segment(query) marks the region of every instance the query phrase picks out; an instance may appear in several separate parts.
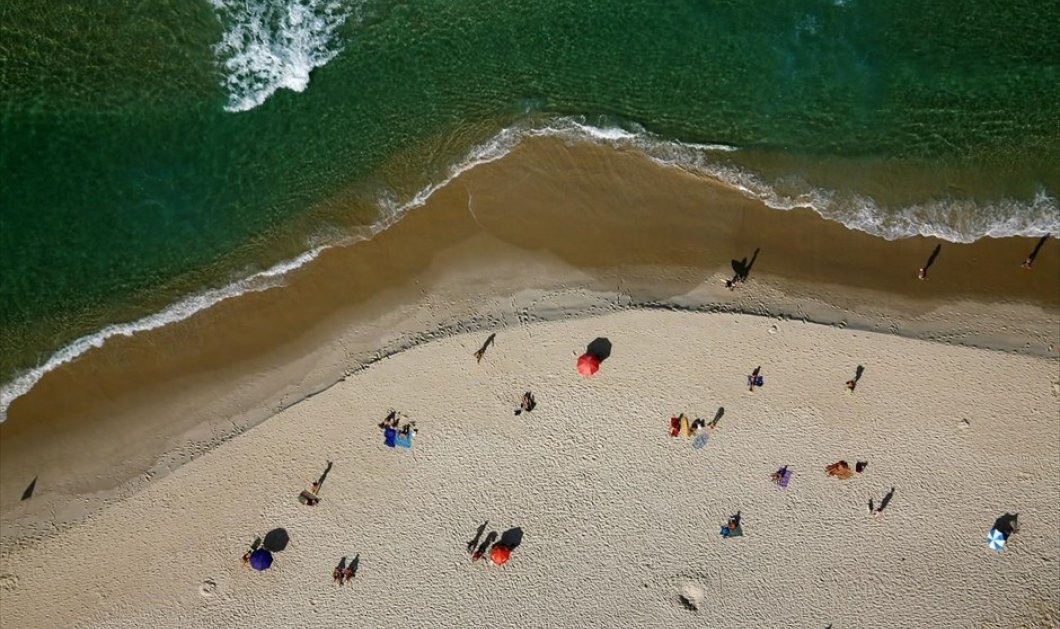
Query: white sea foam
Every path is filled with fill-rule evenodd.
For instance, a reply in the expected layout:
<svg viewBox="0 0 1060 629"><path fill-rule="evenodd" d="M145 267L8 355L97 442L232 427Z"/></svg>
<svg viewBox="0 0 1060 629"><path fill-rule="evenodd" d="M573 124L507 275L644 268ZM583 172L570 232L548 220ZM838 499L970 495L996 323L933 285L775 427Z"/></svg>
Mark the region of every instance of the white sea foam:
<svg viewBox="0 0 1060 629"><path fill-rule="evenodd" d="M289 260L280 263L223 287L206 291L183 299L158 312L131 322L109 325L96 332L79 338L51 356L45 363L20 375L0 388L0 423L5 420L8 407L13 400L29 391L46 373L79 357L91 349L101 347L108 339L119 336L129 336L183 320L229 298L243 294L265 290L282 284L283 276L290 271L303 265L317 257L324 247L317 247Z"/></svg>
<svg viewBox="0 0 1060 629"><path fill-rule="evenodd" d="M245 111L259 106L280 87L300 92L308 86L311 70L327 63L342 50L336 39L337 32L353 12L352 0L210 0L225 30L221 40L213 47L225 75L222 83L230 95L225 110L233 112Z"/></svg>
<svg viewBox="0 0 1060 629"><path fill-rule="evenodd" d="M581 118L565 117L541 123L524 122L503 129L484 143L474 146L436 182L429 184L405 201L386 194L379 198L380 220L355 239L368 239L393 225L406 213L425 204L433 194L470 169L503 158L527 137L555 137L570 142L589 142L642 153L657 164L704 175L726 183L776 209L808 208L850 227L891 240L916 235L934 236L954 242L971 242L982 237L1037 236L1060 233L1060 205L1043 190L1029 203L1007 200L984 207L982 203L964 200L918 204L895 210L879 208L871 198L801 185L788 185L797 192L784 193L755 174L718 158L739 149L728 145L687 143L664 139L634 125L624 127L592 125ZM230 298L283 285L283 276L316 258L326 248L351 243L353 237L309 244L313 248L299 256L250 275L221 288L213 289L177 302L163 310L133 322L109 325L98 332L79 338L50 357L44 364L28 371L0 387L0 422L4 421L10 402L29 391L45 374L118 336L129 336L189 318L196 313Z"/></svg>
<svg viewBox="0 0 1060 629"><path fill-rule="evenodd" d="M559 137L573 141L584 141L640 152L659 165L678 168L712 178L729 185L775 209L786 210L797 208L812 209L824 218L838 222L848 227L890 240L920 235L936 237L953 242L972 242L983 237L1027 236L1034 237L1060 232L1060 203L1043 188L1029 201L1006 199L989 202L957 198L914 204L899 208L885 208L867 196L812 186L794 178L772 182L721 157L739 149L728 145L687 143L663 138L634 125L627 127L595 126L579 118L560 118L543 126L525 128L518 135Z"/></svg>
<svg viewBox="0 0 1060 629"><path fill-rule="evenodd" d="M379 203L382 214L380 220L356 237L328 239L323 243L314 243L310 250L294 258L279 263L220 288L212 289L183 299L158 312L131 322L109 325L94 333L78 338L54 354L41 365L22 373L13 380L0 386L0 423L6 420L8 407L15 399L28 392L47 373L78 358L91 349L102 347L108 339L120 336L130 336L184 320L225 300L245 294L265 290L282 285L286 274L312 261L323 251L331 247L349 244L355 240L369 239L392 225L410 210L423 205L436 192L464 172L474 167L503 157L517 144L522 136L514 129L504 129L487 143L473 147L464 158L449 168L448 173L442 180L428 185L407 201L401 202L384 197Z"/></svg>

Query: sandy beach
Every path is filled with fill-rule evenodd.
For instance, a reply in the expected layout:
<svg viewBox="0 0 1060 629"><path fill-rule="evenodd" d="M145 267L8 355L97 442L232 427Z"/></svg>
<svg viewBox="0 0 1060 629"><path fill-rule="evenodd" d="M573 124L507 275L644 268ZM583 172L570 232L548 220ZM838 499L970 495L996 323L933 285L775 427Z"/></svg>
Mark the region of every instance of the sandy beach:
<svg viewBox="0 0 1060 629"><path fill-rule="evenodd" d="M1057 558L1060 553L1060 406L1056 348L1060 343L1060 262L1055 239L1046 242L1032 272L1018 268L1034 239L986 239L964 246L921 237L889 242L825 221L808 210L774 211L719 183L625 152L543 138L526 142L504 159L466 172L372 240L326 251L275 288L229 300L176 324L116 339L51 372L12 405L0 433L0 624L7 626L548 626L676 626L729 623L783 627L1038 627L1060 623ZM507 566L494 570L469 562L464 547L484 519L498 533L519 526L526 536ZM245 572L238 558L253 539L281 526L292 540L267 573ZM710 419L720 406L726 412L704 449L667 435L668 418L679 411ZM385 449L377 424L393 407L417 420L420 432L411 451ZM615 350L592 380L576 375L574 359L597 336L610 338ZM1022 530L1002 554L986 549L986 532L1004 513L1018 513ZM845 481L825 477L824 466L841 459L870 461L866 473ZM319 505L309 510L295 498L333 460ZM339 589L330 570L344 557L360 557L356 581ZM754 260L747 282L731 292L722 285L739 259ZM740 510L746 536L722 541L719 524ZM796 472L790 488L780 492L768 475L783 464ZM753 396L746 394L745 376L760 364L767 384ZM511 412L529 388L540 407L518 419ZM494 331L498 341L480 365L470 355ZM915 273L939 244L943 248L924 282ZM868 513L893 486L896 493L881 518ZM858 364L866 370L854 396L843 393Z"/></svg>
<svg viewBox="0 0 1060 629"><path fill-rule="evenodd" d="M665 627L728 624L767 627L1050 627L1058 618L1060 475L1055 363L1043 359L745 315L640 311L523 326L500 332L480 365L471 356L485 335L457 335L389 357L203 455L69 531L4 556L3 625L126 627L376 626ZM485 519L498 533L517 526L524 536L506 566L470 563L465 546ZM281 526L291 540L266 573L241 568L238 557L252 539ZM703 449L668 433L668 418L678 412L712 418L720 405L725 413ZM392 407L417 421L412 450L385 448L377 424ZM574 360L595 337L609 338L614 350L592 379L576 374ZM1018 513L1021 530L1001 554L985 547L986 530L1005 512ZM839 459L869 461L866 471L846 481L825 476L825 466ZM299 505L296 495L323 470L326 460L334 461L314 508ZM331 569L344 557L358 560L357 576L343 587L331 583ZM722 540L718 525L739 510L744 536ZM533 389L539 406L518 418L512 411L524 389ZM771 483L768 474L785 464L795 472L786 491ZM766 383L748 395L745 375L760 364ZM893 498L879 518L869 517L868 506L894 488ZM866 370L853 396L843 386L860 363Z"/></svg>

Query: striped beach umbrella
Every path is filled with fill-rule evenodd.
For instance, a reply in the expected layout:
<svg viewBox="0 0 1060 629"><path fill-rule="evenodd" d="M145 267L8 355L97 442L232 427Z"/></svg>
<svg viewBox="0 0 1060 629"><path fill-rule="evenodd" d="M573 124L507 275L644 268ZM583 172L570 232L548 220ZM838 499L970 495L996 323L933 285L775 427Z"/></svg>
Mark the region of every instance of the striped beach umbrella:
<svg viewBox="0 0 1060 629"><path fill-rule="evenodd" d="M1004 548L1006 539L1004 534L996 528L994 528L989 531L987 538L987 543L989 548L996 551L1000 551Z"/></svg>

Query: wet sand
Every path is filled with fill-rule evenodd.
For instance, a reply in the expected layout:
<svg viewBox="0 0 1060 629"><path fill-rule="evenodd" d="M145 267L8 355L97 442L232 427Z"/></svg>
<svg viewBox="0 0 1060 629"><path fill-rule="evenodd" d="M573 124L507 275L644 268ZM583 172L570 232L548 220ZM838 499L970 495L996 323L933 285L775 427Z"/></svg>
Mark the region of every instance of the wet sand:
<svg viewBox="0 0 1060 629"><path fill-rule="evenodd" d="M548 139L529 140L504 159L467 172L373 240L326 251L318 259L288 276L286 286L226 301L183 322L108 343L50 374L10 407L8 421L0 425L0 512L5 550L27 543L95 510L105 501L128 495L228 439L387 354L452 334L638 307L744 312L782 319L794 318L938 341L1015 351L1055 360L1060 324L1060 249L1056 240L1047 241L1030 273L1018 267L1036 241L1022 238L987 239L966 246L919 238L887 242L821 219L810 210L776 211L707 179L656 165L636 154ZM733 274L729 261L752 256L759 249L747 283L730 293L720 283ZM938 243L943 246L926 282L916 280L917 271ZM19 500L32 478L39 478L32 500Z"/></svg>

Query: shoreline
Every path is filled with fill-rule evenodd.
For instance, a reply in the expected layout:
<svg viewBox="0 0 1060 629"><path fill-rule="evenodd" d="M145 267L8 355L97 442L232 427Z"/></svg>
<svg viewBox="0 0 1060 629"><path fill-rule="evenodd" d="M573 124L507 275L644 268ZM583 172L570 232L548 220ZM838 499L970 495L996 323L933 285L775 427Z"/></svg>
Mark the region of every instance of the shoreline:
<svg viewBox="0 0 1060 629"><path fill-rule="evenodd" d="M1047 238L1058 230L1048 227L1048 215L1058 213L1055 201L1042 190L1022 212L1036 211L1039 216L1014 234L1011 225L1000 223L984 228L975 236L953 231L953 226L930 223L946 212L946 202L915 204L902 214L889 217L912 232L886 223L887 211L863 210L853 222L837 215L827 199L838 192L826 188L814 189L797 195L779 193L773 184L766 183L739 161L729 164L720 160L725 154L740 155L743 160L758 152L719 144L688 143L658 136L639 127L597 126L579 117L563 116L556 118L534 119L524 118L504 127L488 139L475 144L462 158L451 165L441 180L426 184L402 204L377 198L374 203L384 212L374 224L356 226L355 232L322 243L316 235L306 241L305 248L236 280L185 295L173 302L155 304L157 309L135 319L116 321L76 338L52 352L43 363L15 374L0 390L0 423L4 422L10 402L27 392L43 375L117 336L126 336L177 323L227 299L281 285L285 275L312 261L324 250L342 247L376 236L424 204L433 194L467 171L505 158L524 142L577 143L599 150L632 151L664 168L671 168L740 192L752 201L779 211L808 210L829 221L836 222L853 231L859 231L891 241L911 237L925 237L952 244L965 244L988 238ZM330 209L337 223L343 223L343 211L349 211L351 205L365 203L364 199L351 200L342 193L321 205ZM918 225L914 217L906 214L915 210L932 215L927 225ZM995 201L1006 206L1023 203L1001 198ZM434 143L429 142L420 151L435 152ZM768 164L779 157L758 156ZM859 202L874 206L873 199L866 197ZM345 225L338 230L345 232L353 227ZM966 185L950 185L961 190Z"/></svg>
<svg viewBox="0 0 1060 629"><path fill-rule="evenodd" d="M946 244L928 282L916 282L916 266L938 241L924 238L888 242L832 223L808 210L774 211L721 184L655 164L635 153L544 139L528 140L503 159L466 171L397 223L371 240L323 251L317 259L289 275L285 286L226 300L179 323L126 338L117 338L46 375L35 389L13 402L10 420L0 425L2 543L6 551L82 518L115 499L130 496L148 483L388 355L452 334L638 308L747 313L779 319L791 319L1055 358L1058 296L1053 288L1060 266L1054 241L1047 242L1033 272L1021 272L1017 265L1034 239L1015 238L961 245ZM763 249L747 283L731 294L721 286L729 259L750 256L756 247ZM676 206L668 224L652 224L652 208ZM22 504L18 497L32 477L41 476L34 499Z"/></svg>

